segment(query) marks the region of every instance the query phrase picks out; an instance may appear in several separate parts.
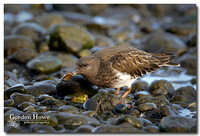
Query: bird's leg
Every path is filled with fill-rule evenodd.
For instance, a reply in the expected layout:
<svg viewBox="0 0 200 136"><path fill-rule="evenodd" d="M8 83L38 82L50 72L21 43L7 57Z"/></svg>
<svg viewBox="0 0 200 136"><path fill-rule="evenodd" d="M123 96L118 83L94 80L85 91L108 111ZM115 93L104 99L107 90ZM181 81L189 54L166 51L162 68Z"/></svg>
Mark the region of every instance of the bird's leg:
<svg viewBox="0 0 200 136"><path fill-rule="evenodd" d="M117 95L118 95L121 88L118 88L116 92L114 93Z"/></svg>
<svg viewBox="0 0 200 136"><path fill-rule="evenodd" d="M122 98L124 98L131 92L131 88L130 88L123 94Z"/></svg>

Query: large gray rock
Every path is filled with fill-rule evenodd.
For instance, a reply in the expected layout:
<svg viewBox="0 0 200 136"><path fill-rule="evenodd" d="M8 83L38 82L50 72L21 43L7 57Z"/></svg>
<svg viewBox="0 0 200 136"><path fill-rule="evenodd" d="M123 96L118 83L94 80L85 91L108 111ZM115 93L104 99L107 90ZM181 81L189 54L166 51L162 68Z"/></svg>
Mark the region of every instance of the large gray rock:
<svg viewBox="0 0 200 136"><path fill-rule="evenodd" d="M46 31L43 27L38 24L34 23L23 23L21 24L20 24L14 28L12 33L16 35L20 35L28 37L34 41L36 43L38 43L42 41L43 39L44 41Z"/></svg>
<svg viewBox="0 0 200 136"><path fill-rule="evenodd" d="M173 94L174 97L181 95L182 96L186 99L186 102L190 103L198 101L197 100L197 92L192 86L188 86L186 87L182 87L177 89Z"/></svg>
<svg viewBox="0 0 200 136"><path fill-rule="evenodd" d="M9 97L15 102L16 107L17 106L23 103L24 102L30 102L34 104L36 104L36 98L33 96L28 94L14 93Z"/></svg>
<svg viewBox="0 0 200 136"><path fill-rule="evenodd" d="M158 80L154 81L149 87L148 90L153 96L162 95L162 94L165 95L171 95L173 93L174 89L174 88L171 83L166 80Z"/></svg>
<svg viewBox="0 0 200 136"><path fill-rule="evenodd" d="M4 39L4 57L6 57L14 53L18 50L22 48L27 48L36 49L35 45L32 40L27 37L23 36L18 36L14 35L12 36L6 36Z"/></svg>
<svg viewBox="0 0 200 136"><path fill-rule="evenodd" d="M56 94L57 90L56 92L56 87L55 83L51 80L43 80L45 81L36 82L32 85L26 86L26 93L29 94L33 95L34 96L39 96L43 94L53 95Z"/></svg>
<svg viewBox="0 0 200 136"><path fill-rule="evenodd" d="M14 61L21 63L26 63L32 59L38 56L38 54L35 50L28 48L23 48L21 49L20 49L13 54L8 57L9 60Z"/></svg>
<svg viewBox="0 0 200 136"><path fill-rule="evenodd" d="M49 45L51 49L55 49L64 51L69 52L77 52L81 50L83 48L90 48L94 46L94 37L86 30L76 25L70 24L57 24L59 25L54 25L50 30L50 41Z"/></svg>
<svg viewBox="0 0 200 136"><path fill-rule="evenodd" d="M149 52L161 53L164 52L174 52L178 55L183 52L186 51L187 48L185 43L175 35L165 32L155 32L148 35L148 36L144 38L142 44L146 46L143 46L143 49Z"/></svg>
<svg viewBox="0 0 200 136"><path fill-rule="evenodd" d="M79 115L70 113L62 112L58 112L60 113L56 113L54 114L58 121L58 124L63 124L66 129L75 129L81 125L85 125L90 123L94 123L99 124L99 121L93 118L88 117L83 115Z"/></svg>
<svg viewBox="0 0 200 136"><path fill-rule="evenodd" d="M161 122L160 120L160 125L161 129L167 132L190 132L190 129L194 126L195 126L197 122L196 123L196 119L189 118L180 116L170 116L162 118Z"/></svg>

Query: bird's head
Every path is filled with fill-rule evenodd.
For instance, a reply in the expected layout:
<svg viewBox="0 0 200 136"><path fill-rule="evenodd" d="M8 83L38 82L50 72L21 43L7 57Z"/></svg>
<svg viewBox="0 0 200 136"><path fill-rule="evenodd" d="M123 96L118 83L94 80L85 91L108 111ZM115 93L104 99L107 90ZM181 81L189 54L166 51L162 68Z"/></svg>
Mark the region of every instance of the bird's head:
<svg viewBox="0 0 200 136"><path fill-rule="evenodd" d="M83 76L87 79L90 79L91 77L95 77L97 74L99 66L100 63L98 58L93 56L87 56L80 58L76 63L76 70L74 72L66 74L65 77L65 79L69 80L71 77L78 74Z"/></svg>

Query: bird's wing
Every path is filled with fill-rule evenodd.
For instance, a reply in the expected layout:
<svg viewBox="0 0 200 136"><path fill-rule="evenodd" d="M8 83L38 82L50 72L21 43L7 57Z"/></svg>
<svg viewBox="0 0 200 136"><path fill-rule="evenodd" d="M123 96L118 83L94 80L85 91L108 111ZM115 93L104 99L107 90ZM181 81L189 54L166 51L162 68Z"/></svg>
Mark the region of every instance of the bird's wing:
<svg viewBox="0 0 200 136"><path fill-rule="evenodd" d="M110 61L113 68L123 73L125 73L129 74L135 78L136 77L140 77L143 75L154 71L162 66L167 65L174 57L171 55L164 54L160 54L148 53L143 51L137 50L128 50L130 51L126 51L119 53L119 54L112 57L109 61Z"/></svg>

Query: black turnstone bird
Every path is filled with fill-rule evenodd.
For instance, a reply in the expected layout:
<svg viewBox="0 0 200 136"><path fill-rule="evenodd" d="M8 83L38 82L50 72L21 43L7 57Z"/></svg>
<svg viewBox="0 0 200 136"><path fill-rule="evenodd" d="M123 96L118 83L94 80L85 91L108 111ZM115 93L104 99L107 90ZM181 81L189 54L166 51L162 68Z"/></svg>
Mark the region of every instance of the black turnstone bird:
<svg viewBox="0 0 200 136"><path fill-rule="evenodd" d="M126 97L131 90L131 84L137 79L148 73L152 72L158 69L162 66L179 66L179 64L171 61L176 57L171 53L164 53L158 54L154 53L150 53L128 46L116 46L112 47L106 48L96 52L89 56L83 57L78 60L76 64L76 70L72 73L64 75L67 80L72 76L78 74L82 75L84 78L93 84L101 87L108 88L118 88L116 92L116 94L118 94L121 87L126 86L129 88L126 92L122 97Z"/></svg>

